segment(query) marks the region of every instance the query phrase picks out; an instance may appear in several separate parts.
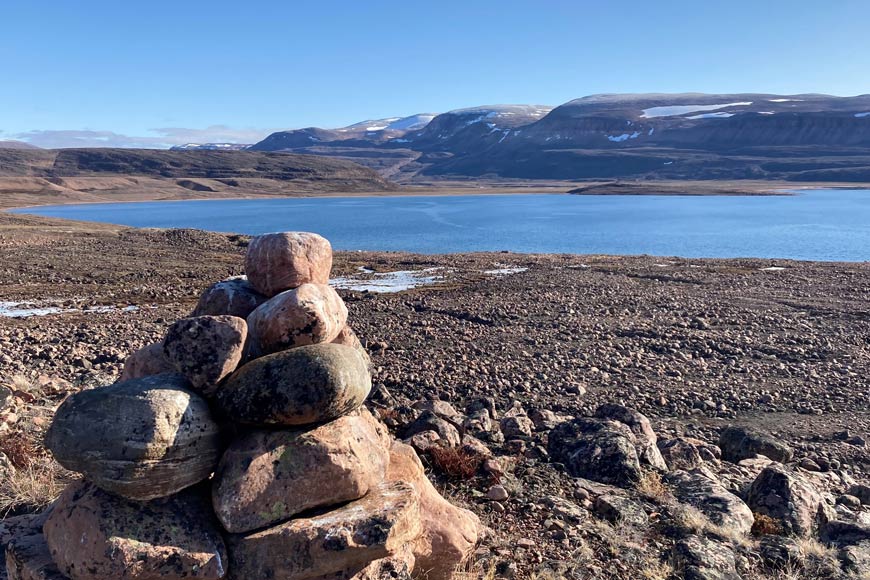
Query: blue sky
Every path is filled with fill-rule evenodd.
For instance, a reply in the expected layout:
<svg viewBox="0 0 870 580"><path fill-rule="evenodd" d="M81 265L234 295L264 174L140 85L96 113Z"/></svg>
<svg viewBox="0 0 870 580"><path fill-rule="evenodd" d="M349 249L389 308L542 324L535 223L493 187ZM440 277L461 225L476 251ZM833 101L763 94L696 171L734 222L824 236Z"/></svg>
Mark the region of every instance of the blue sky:
<svg viewBox="0 0 870 580"><path fill-rule="evenodd" d="M362 120L496 103L558 104L588 94L607 92L821 92L844 95L870 93L870 3L866 0L727 0L464 1L322 0L318 2L191 0L108 1L104 0L0 0L0 138L21 138L46 146L85 144L159 146L188 141L254 141L274 130L309 126L338 127Z"/></svg>

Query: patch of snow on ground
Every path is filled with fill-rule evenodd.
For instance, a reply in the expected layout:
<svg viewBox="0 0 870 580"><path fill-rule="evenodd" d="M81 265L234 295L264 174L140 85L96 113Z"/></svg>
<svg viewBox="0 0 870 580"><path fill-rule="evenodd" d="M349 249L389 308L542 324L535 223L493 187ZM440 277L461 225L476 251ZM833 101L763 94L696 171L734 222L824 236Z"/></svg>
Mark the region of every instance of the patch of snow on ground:
<svg viewBox="0 0 870 580"><path fill-rule="evenodd" d="M366 131L379 131L383 130L387 128L387 126L371 126L366 128Z"/></svg>
<svg viewBox="0 0 870 580"><path fill-rule="evenodd" d="M529 269L526 267L512 266L496 264L499 268L489 270L485 270L483 273L488 275L497 276L503 276L515 274L527 271Z"/></svg>
<svg viewBox="0 0 870 580"><path fill-rule="evenodd" d="M779 99L769 99L769 102L777 103L790 102L800 102L803 100L801 99L795 99L781 98Z"/></svg>
<svg viewBox="0 0 870 580"><path fill-rule="evenodd" d="M729 118L735 115L733 113L721 112L716 112L712 113L707 113L691 116L687 118L694 120L697 119L714 119Z"/></svg>
<svg viewBox="0 0 870 580"><path fill-rule="evenodd" d="M857 118L861 118L870 117L870 112L866 112L862 113L859 113L855 114L856 119Z"/></svg>
<svg viewBox="0 0 870 580"><path fill-rule="evenodd" d="M85 313L105 313L118 311L123 312L132 312L140 309L136 306L128 306L121 308L114 306L96 306L83 309L75 308L65 308L26 301L19 302L5 301L0 301L0 317L17 318L25 318L35 316L42 316L54 314L78 312Z"/></svg>
<svg viewBox="0 0 870 580"><path fill-rule="evenodd" d="M769 111L761 111L763 112L759 112L759 114L766 115L771 115L775 114L775 112Z"/></svg>
<svg viewBox="0 0 870 580"><path fill-rule="evenodd" d="M728 107L745 106L750 106L753 102L739 102L735 103L728 103L712 105L681 105L654 107L643 110L642 118L651 118L660 117L677 116L695 112L711 111Z"/></svg>
<svg viewBox="0 0 870 580"><path fill-rule="evenodd" d="M337 277L330 280L330 284L339 289L380 293L393 293L415 288L420 286L431 285L442 279L444 276L433 274L443 268L437 267L414 271L375 272L367 268L360 267L359 270L362 276Z"/></svg>
<svg viewBox="0 0 870 580"><path fill-rule="evenodd" d="M785 267L781 267L774 266L770 267L760 268L761 271L782 271L786 269Z"/></svg>
<svg viewBox="0 0 870 580"><path fill-rule="evenodd" d="M623 134L618 136L614 136L608 135L606 136L609 141L614 142L622 142L626 141L630 139L635 139L641 136L639 132L635 131L634 133L630 134Z"/></svg>

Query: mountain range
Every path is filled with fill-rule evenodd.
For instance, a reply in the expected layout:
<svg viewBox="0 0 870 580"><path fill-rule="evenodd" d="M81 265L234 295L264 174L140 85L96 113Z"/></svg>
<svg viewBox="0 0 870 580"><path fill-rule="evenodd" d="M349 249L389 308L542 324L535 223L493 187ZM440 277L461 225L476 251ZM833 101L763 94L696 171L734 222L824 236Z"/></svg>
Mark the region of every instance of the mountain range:
<svg viewBox="0 0 870 580"><path fill-rule="evenodd" d="M401 182L436 178L599 179L603 178L672 179L782 179L802 181L870 181L870 95L844 97L816 94L785 95L767 94L601 94L575 99L557 107L529 105L503 105L476 107L439 114L367 121L339 129L308 128L277 132L251 146L250 150L291 152L347 158L378 170L382 175Z"/></svg>
<svg viewBox="0 0 870 580"><path fill-rule="evenodd" d="M541 105L495 105L362 121L345 127L329 129L314 127L275 132L252 145L222 142L173 146L175 155L193 151L295 153L349 160L377 171L381 177L400 183L430 183L440 180L486 179L549 180L591 180L632 179L687 180L738 179L849 182L870 182L870 95L843 97L819 94L600 94L576 99L556 107ZM30 147L25 143L0 140L0 149Z"/></svg>

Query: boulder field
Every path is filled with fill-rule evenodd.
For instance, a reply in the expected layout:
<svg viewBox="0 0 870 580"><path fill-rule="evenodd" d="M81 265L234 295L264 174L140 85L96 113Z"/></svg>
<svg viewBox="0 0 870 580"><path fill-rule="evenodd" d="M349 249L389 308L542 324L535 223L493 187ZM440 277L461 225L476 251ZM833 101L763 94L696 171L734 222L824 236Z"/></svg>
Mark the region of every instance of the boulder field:
<svg viewBox="0 0 870 580"><path fill-rule="evenodd" d="M59 407L46 436L46 446L63 467L82 474L41 517L27 517L19 534L7 545L7 573L10 580L95 580L268 579L272 580L410 578L450 580L475 547L483 529L477 516L446 501L428 480L414 448L392 439L386 427L363 406L372 386L367 353L347 323L347 307L328 283L333 255L328 241L316 234L292 232L260 236L251 241L245 261L248 277L219 281L204 292L192 316L173 323L161 343L150 345L128 356L121 382L75 393Z"/></svg>

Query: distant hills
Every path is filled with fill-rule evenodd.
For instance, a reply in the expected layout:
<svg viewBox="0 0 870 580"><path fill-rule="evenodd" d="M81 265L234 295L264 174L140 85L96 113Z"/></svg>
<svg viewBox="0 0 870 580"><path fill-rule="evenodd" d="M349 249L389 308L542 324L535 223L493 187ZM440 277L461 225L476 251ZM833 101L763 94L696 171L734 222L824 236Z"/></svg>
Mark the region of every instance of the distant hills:
<svg viewBox="0 0 870 580"><path fill-rule="evenodd" d="M109 148L49 150L0 148L0 207L53 203L127 201L155 199L221 198L259 196L289 196L306 193L331 192L381 192L395 190L396 186L370 169L342 159L292 154L248 151L162 150L116 149Z"/></svg>
<svg viewBox="0 0 870 580"><path fill-rule="evenodd" d="M38 147L25 142L13 140L0 140L0 149L38 149Z"/></svg>
<svg viewBox="0 0 870 580"><path fill-rule="evenodd" d="M484 106L410 118L364 122L340 129L308 128L274 133L249 149L260 151L283 151L348 158L378 170L381 174L400 181L439 178L599 179L603 178L666 179L781 179L801 181L870 181L870 96L843 97L815 94L789 95L761 94L655 94L595 95L574 100L557 107L526 105Z"/></svg>

